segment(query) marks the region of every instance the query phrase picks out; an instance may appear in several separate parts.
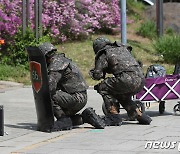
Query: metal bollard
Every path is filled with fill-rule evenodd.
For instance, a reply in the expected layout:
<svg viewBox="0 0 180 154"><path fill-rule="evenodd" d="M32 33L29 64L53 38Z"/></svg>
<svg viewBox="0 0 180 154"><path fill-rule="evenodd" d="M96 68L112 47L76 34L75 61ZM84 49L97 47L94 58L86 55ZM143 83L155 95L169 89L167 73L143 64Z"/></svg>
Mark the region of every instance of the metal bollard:
<svg viewBox="0 0 180 154"><path fill-rule="evenodd" d="M0 105L0 136L4 136L4 114L3 105Z"/></svg>

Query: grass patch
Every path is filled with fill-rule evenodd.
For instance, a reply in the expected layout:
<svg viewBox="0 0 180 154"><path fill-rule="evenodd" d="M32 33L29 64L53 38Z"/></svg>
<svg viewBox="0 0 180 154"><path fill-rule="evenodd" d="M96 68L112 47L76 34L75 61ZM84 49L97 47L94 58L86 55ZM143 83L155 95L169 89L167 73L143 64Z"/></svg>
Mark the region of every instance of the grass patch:
<svg viewBox="0 0 180 154"><path fill-rule="evenodd" d="M58 52L63 53L65 53L66 56L74 61L80 69L88 85L91 86L96 84L100 82L98 81L92 80L89 75L89 70L93 68L94 66L94 59L95 57L92 45L93 44L93 40L102 35L93 35L91 37L86 40L82 41L69 42L58 45L57 44ZM166 69L168 74L172 74L175 65L171 65L164 63L163 59L160 55L156 53L153 47L152 42L150 39L147 43L143 43L140 41L135 41L128 39L128 44L132 46L133 48L133 54L137 60L139 60L143 62L143 67L144 73L145 73L149 65L154 64L159 64L163 65ZM30 79L30 74L28 68L27 68L20 66L15 67L11 66L4 65L0 65L0 80L14 81L26 84L31 84ZM103 35L104 36L111 40L112 42L116 40L120 42L120 36L118 35Z"/></svg>
<svg viewBox="0 0 180 154"><path fill-rule="evenodd" d="M7 65L0 65L0 80L3 80L16 82L23 83L27 85L30 84L30 78L29 74L30 74L28 70L25 67L21 66L17 66L15 67Z"/></svg>
<svg viewBox="0 0 180 154"><path fill-rule="evenodd" d="M142 19L142 13L145 9L145 5L141 2L139 1L135 2L134 0L127 0L127 13L128 17L129 17L136 21L140 19Z"/></svg>
<svg viewBox="0 0 180 154"><path fill-rule="evenodd" d="M148 21L150 20L143 22L139 28L138 27L137 33L142 36L145 37L152 39L157 37L156 30L156 26L154 22L152 21Z"/></svg>
<svg viewBox="0 0 180 154"><path fill-rule="evenodd" d="M154 47L157 52L158 53L163 55L163 57L164 61L170 63L175 64L180 62L180 36L178 35L165 35L165 36L160 38L155 41L154 46Z"/></svg>

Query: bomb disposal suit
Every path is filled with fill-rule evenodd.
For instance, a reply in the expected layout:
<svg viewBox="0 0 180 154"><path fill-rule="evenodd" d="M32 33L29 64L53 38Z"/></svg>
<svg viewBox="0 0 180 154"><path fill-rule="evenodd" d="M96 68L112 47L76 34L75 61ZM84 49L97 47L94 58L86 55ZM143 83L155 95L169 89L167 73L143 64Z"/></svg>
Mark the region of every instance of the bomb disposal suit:
<svg viewBox="0 0 180 154"><path fill-rule="evenodd" d="M138 92L143 88L144 84L144 76L141 68L137 62L134 58L131 53L132 47L123 45L117 42L111 43L107 38L101 37L96 39L93 43L93 48L96 55L95 60L95 65L94 69L90 70L90 74L93 79L97 80L104 79L104 80L93 88L102 95L104 101L105 107L104 112L107 116L107 121L108 125L119 125L120 121L119 114L120 103L123 108L127 111L129 118L136 118L141 123L145 124L149 124L151 120L149 116L141 113L137 107L136 103L132 100L132 96ZM114 75L105 79L106 73ZM117 121L119 117L119 122Z"/></svg>
<svg viewBox="0 0 180 154"><path fill-rule="evenodd" d="M80 71L76 65L62 53L57 53L54 51L58 50L50 43L46 42L39 46L39 48L45 53L47 65L49 82L50 96L51 94L52 103L54 112L54 116L55 116L60 126L58 127L67 128L72 124L76 125L75 123L81 124L85 122L89 123L95 127L98 128L104 128L102 121L99 116L95 114L94 110L91 109L93 108L88 108L84 111L83 111L82 115L74 115L78 112L86 105L87 101L87 89L88 87ZM94 120L89 116L88 116L90 113L93 117L94 115Z"/></svg>

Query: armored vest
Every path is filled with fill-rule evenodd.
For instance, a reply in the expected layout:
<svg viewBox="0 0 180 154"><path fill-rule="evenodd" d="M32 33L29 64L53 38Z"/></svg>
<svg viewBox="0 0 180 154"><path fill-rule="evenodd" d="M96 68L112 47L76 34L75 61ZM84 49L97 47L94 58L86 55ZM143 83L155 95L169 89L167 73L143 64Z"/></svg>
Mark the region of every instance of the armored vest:
<svg viewBox="0 0 180 154"><path fill-rule="evenodd" d="M64 54L56 54L52 59L52 61L48 67L48 70L51 71L60 71L62 73L62 77L58 84L57 90L58 89L60 89L69 93L73 93L77 92L86 91L88 87L80 71L76 65L70 59L66 58Z"/></svg>
<svg viewBox="0 0 180 154"><path fill-rule="evenodd" d="M137 67L139 67L139 65L135 59L131 54L129 50L128 51L127 46L126 46L120 45L122 46L109 46L109 47L105 49L105 52L108 64L108 72L109 70L112 74L117 75L122 72L133 72L134 66Z"/></svg>

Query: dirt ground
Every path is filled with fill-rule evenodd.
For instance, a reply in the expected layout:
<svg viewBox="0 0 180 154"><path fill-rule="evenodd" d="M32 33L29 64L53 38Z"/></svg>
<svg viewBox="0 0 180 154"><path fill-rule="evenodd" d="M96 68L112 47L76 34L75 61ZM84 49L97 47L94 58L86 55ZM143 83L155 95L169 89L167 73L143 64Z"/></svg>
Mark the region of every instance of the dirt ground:
<svg viewBox="0 0 180 154"><path fill-rule="evenodd" d="M180 33L180 3L175 3L175 2L173 3L164 3L163 6L163 21L164 29L170 28L177 32L179 35ZM149 6L146 11L145 14L146 15L148 19L156 21L156 5L152 6Z"/></svg>

